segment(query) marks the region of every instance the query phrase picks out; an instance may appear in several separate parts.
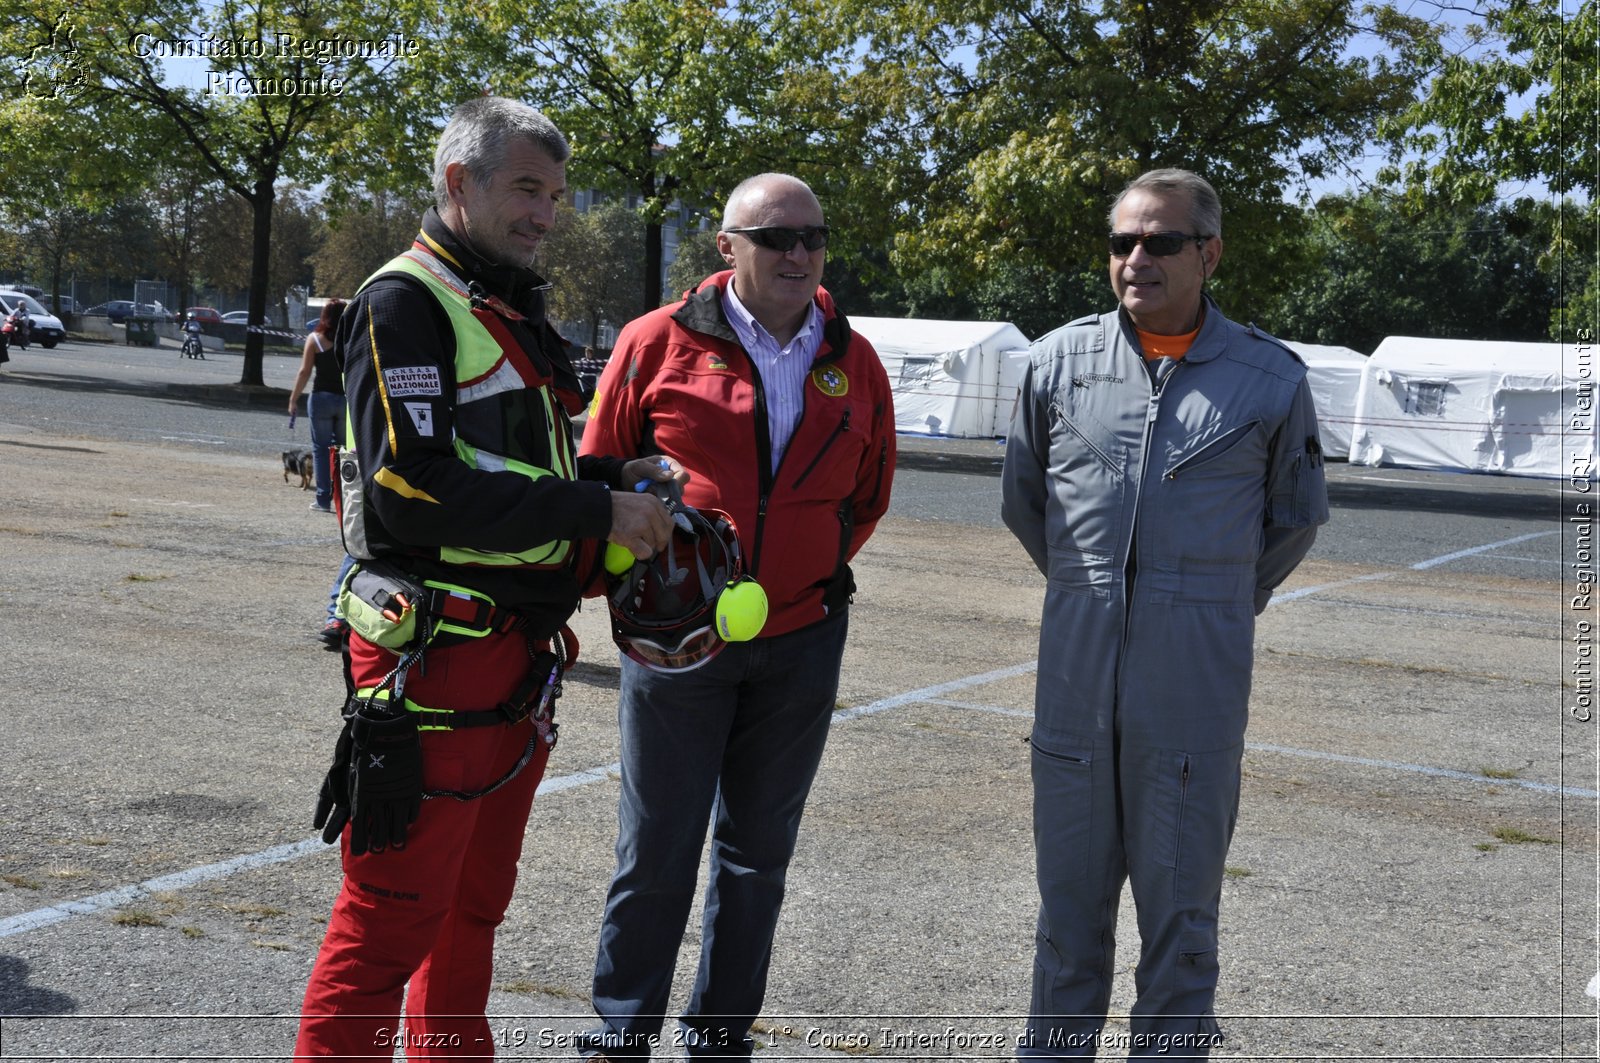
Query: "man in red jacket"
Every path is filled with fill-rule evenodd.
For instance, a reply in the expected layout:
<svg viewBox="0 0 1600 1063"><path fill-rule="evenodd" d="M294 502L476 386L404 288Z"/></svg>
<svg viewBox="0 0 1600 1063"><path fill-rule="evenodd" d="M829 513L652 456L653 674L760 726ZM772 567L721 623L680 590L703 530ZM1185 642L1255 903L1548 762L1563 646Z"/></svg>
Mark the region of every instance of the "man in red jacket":
<svg viewBox="0 0 1600 1063"><path fill-rule="evenodd" d="M593 985L593 1004L603 1023L581 1044L584 1055L612 1060L647 1059L662 1025L709 820L713 839L698 976L682 1020L681 1043L690 1056L749 1057L749 1029L763 1002L774 933L802 811L822 753L835 700L854 580L848 563L888 507L895 454L894 421L888 378L868 340L854 333L820 284L828 234L820 204L803 181L779 173L748 178L731 194L716 243L732 269L709 277L680 301L639 318L625 327L601 381L581 447L584 454L667 455L689 473L684 503L732 516L748 571L766 591L771 611L758 639L728 644L694 668L667 672L623 655L619 712L622 769L616 873L608 895Z"/></svg>

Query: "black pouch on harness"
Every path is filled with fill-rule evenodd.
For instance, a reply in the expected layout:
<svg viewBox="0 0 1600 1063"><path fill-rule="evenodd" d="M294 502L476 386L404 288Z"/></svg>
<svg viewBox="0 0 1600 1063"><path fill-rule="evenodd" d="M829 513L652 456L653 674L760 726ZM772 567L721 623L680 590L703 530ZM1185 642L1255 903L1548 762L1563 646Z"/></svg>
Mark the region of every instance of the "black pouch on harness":
<svg viewBox="0 0 1600 1063"><path fill-rule="evenodd" d="M423 646L431 636L432 622L429 609L430 591L420 582L385 560L365 560L352 567L339 593L339 610L354 632L369 642L397 653L405 653Z"/></svg>

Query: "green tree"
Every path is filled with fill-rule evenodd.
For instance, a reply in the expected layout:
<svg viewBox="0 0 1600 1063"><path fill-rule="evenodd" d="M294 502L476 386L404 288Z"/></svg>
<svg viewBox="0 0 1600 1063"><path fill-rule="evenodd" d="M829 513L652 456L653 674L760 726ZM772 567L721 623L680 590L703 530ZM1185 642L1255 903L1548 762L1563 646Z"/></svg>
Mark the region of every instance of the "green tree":
<svg viewBox="0 0 1600 1063"><path fill-rule="evenodd" d="M418 232L421 218L432 201L417 190L407 196L378 188L368 190L336 211L330 211L317 250L312 256L316 291L348 299L353 296L365 279L410 244Z"/></svg>
<svg viewBox="0 0 1600 1063"><path fill-rule="evenodd" d="M102 129L83 122L57 123L45 103L29 96L19 88L19 93L0 104L0 138L3 182L0 186L0 223L19 235L16 254L51 297L61 292L70 273L104 256L105 218L128 216L127 203L143 185L155 145L139 128ZM122 262L125 267L137 260L139 248L127 247ZM9 37L9 23L0 20L0 49Z"/></svg>
<svg viewBox="0 0 1600 1063"><path fill-rule="evenodd" d="M856 183L887 182L889 200L865 198L891 220L892 262L907 275L939 273L952 291L1003 269L1023 277L1104 270L1102 239L1108 202L1130 177L1158 166L1185 166L1206 175L1222 195L1228 251L1214 288L1230 312L1249 317L1296 260L1297 245L1282 235L1297 215L1284 196L1364 150L1379 121L1409 105L1436 30L1385 5L1359 5L1352 0L1269 0L1221 5L1193 0L1156 4L1127 0L1088 5L1072 0L986 0L980 3L910 0L900 3L854 5L867 56L845 92L862 155L841 160ZM1347 51L1360 38L1383 45L1371 59Z"/></svg>
<svg viewBox="0 0 1600 1063"><path fill-rule="evenodd" d="M129 124L144 130L199 171L214 177L250 209L250 313L260 321L267 303L271 265L273 212L281 179L314 182L324 177L340 150L375 113L390 116L407 105L424 117L431 111L425 100L400 99L404 61L431 35L423 32L428 9L414 0L327 0L310 8L294 0L182 0L155 9L135 0L92 0L65 6L45 0L26 0L0 24L0 62L23 91L14 99L45 114L53 128L77 121L105 131ZM166 53L205 46L210 67L203 89L173 83L167 78ZM252 333L246 348L241 384L262 384L262 336ZM376 26L387 41L400 43L372 55L349 55L343 44L373 39Z"/></svg>
<svg viewBox="0 0 1600 1063"><path fill-rule="evenodd" d="M729 267L715 245L716 229L712 228L696 229L680 234L676 254L667 270L667 287L669 292L676 296L695 287L707 277Z"/></svg>
<svg viewBox="0 0 1600 1063"><path fill-rule="evenodd" d="M562 206L556 224L541 246L540 259L545 276L552 286L547 305L550 316L573 326L584 326L587 346L599 347L600 326L608 322L618 327L656 306L659 300L642 301L637 283L637 268L643 252L645 226L639 214L620 200L610 200L582 213Z"/></svg>
<svg viewBox="0 0 1600 1063"><path fill-rule="evenodd" d="M164 268L163 275L172 279L178 291L177 311L193 304L193 294L196 287L196 264L207 186L211 187L213 199L220 188L208 174L170 160L155 169L150 180L148 200L155 224L154 229Z"/></svg>
<svg viewBox="0 0 1600 1063"><path fill-rule="evenodd" d="M1377 191L1357 197L1327 197L1304 221L1314 233L1314 256L1321 268L1296 273L1262 323L1283 338L1347 346L1368 353L1387 335L1522 341L1538 340L1544 334L1557 285L1545 254L1558 220L1554 206L1525 198L1511 204L1462 208L1436 198L1423 203Z"/></svg>
<svg viewBox="0 0 1600 1063"><path fill-rule="evenodd" d="M795 86L832 75L822 56L824 36L816 32L811 0L750 0L736 4L681 3L676 0L545 0L535 3L498 1L463 14L453 30L469 55L482 56L484 65L457 76L482 78L497 91L526 99L552 116L574 146L569 184L639 197L646 227L641 267L636 272L641 301L653 307L662 297L662 221L675 199L694 207L720 202L740 179L764 170L787 168L808 149L816 109L801 105ZM846 42L837 42L835 60L844 54Z"/></svg>
<svg viewBox="0 0 1600 1063"><path fill-rule="evenodd" d="M320 203L304 189L289 184L277 192L265 290L273 297L263 308L262 324L297 328L304 323L287 320L285 294L293 286L311 291L315 286L314 260L325 226ZM232 194L220 194L211 199L201 213L203 220L196 248L195 269L217 288L247 291L252 277L252 264L237 253L241 234L251 229L252 207Z"/></svg>
<svg viewBox="0 0 1600 1063"><path fill-rule="evenodd" d="M1540 182L1560 198L1558 223L1546 249L1549 269L1562 279L1552 297L1549 334L1570 339L1581 326L1593 330L1600 319L1600 270L1596 270L1596 230L1600 228L1600 124L1600 64L1600 21L1595 0L1582 0L1569 17L1566 6L1550 0L1492 0L1481 5L1481 21L1471 29L1473 48L1456 54L1437 53L1438 73L1414 107L1387 125L1396 161L1385 177L1402 181L1412 199L1438 197L1470 206L1492 200L1505 182Z"/></svg>

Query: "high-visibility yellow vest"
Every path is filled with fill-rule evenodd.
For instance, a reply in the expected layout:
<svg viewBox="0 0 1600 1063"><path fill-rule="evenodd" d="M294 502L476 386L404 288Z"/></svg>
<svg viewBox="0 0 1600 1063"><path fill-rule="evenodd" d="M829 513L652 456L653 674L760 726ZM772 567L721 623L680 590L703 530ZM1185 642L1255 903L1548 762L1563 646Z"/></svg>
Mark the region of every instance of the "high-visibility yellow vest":
<svg viewBox="0 0 1600 1063"><path fill-rule="evenodd" d="M514 472L534 480L549 476L577 479L577 460L564 411L548 379L529 378L536 370L494 310L474 308L466 284L438 256L419 244L391 260L361 286L385 274L403 273L422 282L447 313L455 337L456 429L451 443L458 458L474 469ZM508 438L497 397L508 391L527 391L536 396L548 437L549 469L488 449L461 436L462 423L490 426L489 436L501 440ZM491 552L461 547L442 546L439 559L447 563L469 565L560 567L572 556L573 544L570 540L554 540L511 553ZM497 339L486 322L497 323L505 341ZM536 330L543 323L530 322Z"/></svg>

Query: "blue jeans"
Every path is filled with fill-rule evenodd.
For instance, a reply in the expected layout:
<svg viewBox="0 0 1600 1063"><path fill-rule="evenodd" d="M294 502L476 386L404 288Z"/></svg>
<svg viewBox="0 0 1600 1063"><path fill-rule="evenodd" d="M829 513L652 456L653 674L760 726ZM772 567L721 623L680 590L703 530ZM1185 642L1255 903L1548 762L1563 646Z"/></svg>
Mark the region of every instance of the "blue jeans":
<svg viewBox="0 0 1600 1063"><path fill-rule="evenodd" d="M346 401L342 393L311 391L307 397L307 412L311 436L315 483L315 502L320 507L330 507L332 502L332 480L330 464L330 452L337 444L345 421Z"/></svg>
<svg viewBox="0 0 1600 1063"><path fill-rule="evenodd" d="M338 612L339 597L342 586L347 575L356 562L354 558L345 553L337 574L330 587L325 622L330 623L340 618Z"/></svg>
<svg viewBox="0 0 1600 1063"><path fill-rule="evenodd" d="M730 645L697 670L675 675L657 674L623 657L619 709L622 766L616 872L608 895L593 981L593 1004L604 1025L584 1036L582 1052L604 1052L611 1060L646 1059L664 1021L678 950L690 910L708 821L712 824L709 879L698 972L678 1042L690 1056L750 1058L752 1043L747 1033L763 1002L774 934L803 809L820 761L836 699L848 615L842 613L799 632Z"/></svg>

